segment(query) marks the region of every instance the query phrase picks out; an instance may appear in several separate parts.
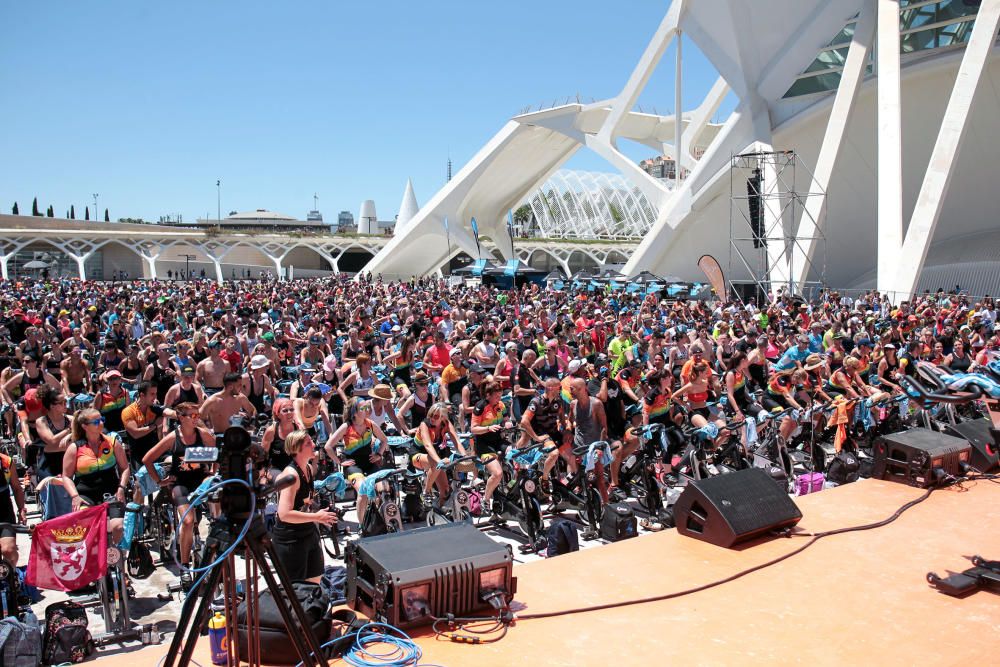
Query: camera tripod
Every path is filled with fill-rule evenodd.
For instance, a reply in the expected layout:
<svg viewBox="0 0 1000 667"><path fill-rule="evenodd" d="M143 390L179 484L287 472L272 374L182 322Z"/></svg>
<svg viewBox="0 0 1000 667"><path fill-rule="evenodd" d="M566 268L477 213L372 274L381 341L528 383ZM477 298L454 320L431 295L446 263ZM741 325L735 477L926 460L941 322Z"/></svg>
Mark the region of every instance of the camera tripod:
<svg viewBox="0 0 1000 667"><path fill-rule="evenodd" d="M247 610L246 623L251 664L260 665L259 642L255 642L254 634L259 635L256 606L256 575L258 568L273 594L274 601L288 631L288 635L305 667L329 664L322 654L321 646L293 590L291 581L275 554L259 512L252 515L244 514L224 515L213 522L199 563L211 563L229 548L242 530L246 520L252 522L242 542L248 571L245 595ZM227 648L231 664L239 664L235 599L234 556L230 555L223 562L217 563L204 575L204 579L185 601L164 665L169 667L189 665L200 633L209 619L212 599L220 580L224 580L226 607ZM273 572L265 557L270 555Z"/></svg>

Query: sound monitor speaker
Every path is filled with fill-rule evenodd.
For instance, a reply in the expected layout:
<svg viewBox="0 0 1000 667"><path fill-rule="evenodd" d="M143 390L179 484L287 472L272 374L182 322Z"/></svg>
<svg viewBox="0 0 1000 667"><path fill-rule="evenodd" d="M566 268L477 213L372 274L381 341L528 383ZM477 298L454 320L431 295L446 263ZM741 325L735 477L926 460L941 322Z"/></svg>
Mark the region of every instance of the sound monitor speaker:
<svg viewBox="0 0 1000 667"><path fill-rule="evenodd" d="M957 477L965 474L964 465L970 464L972 447L967 440L923 428L915 428L910 430L884 436L876 440L874 447L872 478L895 481L921 488L930 488L949 475Z"/></svg>
<svg viewBox="0 0 1000 667"><path fill-rule="evenodd" d="M773 530L779 530L796 525L802 517L801 512L790 498L765 471L757 468L750 468L701 480L691 481L679 497L674 507L674 520L679 533L727 548Z"/></svg>
<svg viewBox="0 0 1000 667"><path fill-rule="evenodd" d="M983 418L968 421L946 427L944 431L946 434L962 438L968 441L972 445L971 458L971 466L984 473L1000 468L1000 452L997 447L997 441L990 420Z"/></svg>
<svg viewBox="0 0 1000 667"><path fill-rule="evenodd" d="M495 542L469 523L459 522L360 539L344 548L347 570L347 604L374 620L404 628L428 624L436 617L443 617L450 613L459 616L482 616L484 611L492 612L490 598L499 595L509 603L516 591L516 579L512 575L512 552L510 546Z"/></svg>

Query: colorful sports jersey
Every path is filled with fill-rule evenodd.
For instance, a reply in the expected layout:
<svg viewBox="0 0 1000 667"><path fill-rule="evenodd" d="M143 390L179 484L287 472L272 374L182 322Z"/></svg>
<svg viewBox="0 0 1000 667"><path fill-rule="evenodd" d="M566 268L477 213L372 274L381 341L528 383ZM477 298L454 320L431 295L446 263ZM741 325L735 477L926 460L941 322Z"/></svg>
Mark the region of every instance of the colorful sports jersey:
<svg viewBox="0 0 1000 667"><path fill-rule="evenodd" d="M359 435L353 424L349 425L344 437L344 449L346 454L351 454L367 446L370 448L373 442L374 434L371 421L366 419L365 424L365 431Z"/></svg>
<svg viewBox="0 0 1000 667"><path fill-rule="evenodd" d="M666 422L668 418L670 403L670 392L663 392L658 389L655 389L644 397L643 402L643 411L648 417L649 422L654 423Z"/></svg>
<svg viewBox="0 0 1000 667"><path fill-rule="evenodd" d="M92 449L83 441L77 443L76 475L84 476L115 468L117 464L114 452L114 440L110 435L104 434L97 451Z"/></svg>
<svg viewBox="0 0 1000 667"><path fill-rule="evenodd" d="M484 400L475 406L472 418L472 425L477 426L488 427L501 424L503 420L505 412L505 407L502 401L492 406L488 401Z"/></svg>

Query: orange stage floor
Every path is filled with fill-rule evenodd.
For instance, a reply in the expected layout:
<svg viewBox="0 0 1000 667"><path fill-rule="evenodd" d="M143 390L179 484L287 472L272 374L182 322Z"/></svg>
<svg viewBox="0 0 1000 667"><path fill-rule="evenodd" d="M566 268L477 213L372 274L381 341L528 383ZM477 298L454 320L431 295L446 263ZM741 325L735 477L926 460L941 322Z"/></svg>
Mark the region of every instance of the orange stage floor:
<svg viewBox="0 0 1000 667"><path fill-rule="evenodd" d="M925 573L965 570L973 554L1000 560L1000 485L982 481L936 492L887 527L828 537L791 559L722 586L682 598L598 612L518 622L498 644L461 645L418 634L425 661L449 667L531 665L551 666L684 664L689 665L896 665L1000 665L1000 596L983 591L959 600L938 593L925 584ZM732 551L667 532L515 567L521 613L536 613L657 595L714 581L793 550L809 538L773 539ZM804 516L798 529L813 532L882 520L923 491L896 484L869 480L797 499ZM165 646L100 659L106 665L155 664ZM208 646L199 646L197 660L206 665Z"/></svg>

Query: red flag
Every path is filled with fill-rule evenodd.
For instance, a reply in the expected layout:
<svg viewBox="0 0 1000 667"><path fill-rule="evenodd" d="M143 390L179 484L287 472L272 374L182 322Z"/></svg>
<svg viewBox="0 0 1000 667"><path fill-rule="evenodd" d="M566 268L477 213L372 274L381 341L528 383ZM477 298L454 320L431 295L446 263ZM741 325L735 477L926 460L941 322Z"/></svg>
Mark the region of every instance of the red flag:
<svg viewBox="0 0 1000 667"><path fill-rule="evenodd" d="M31 551L26 576L26 583L43 589L67 591L81 588L97 580L107 572L107 504L102 504L49 520L37 525L33 531Z"/></svg>

